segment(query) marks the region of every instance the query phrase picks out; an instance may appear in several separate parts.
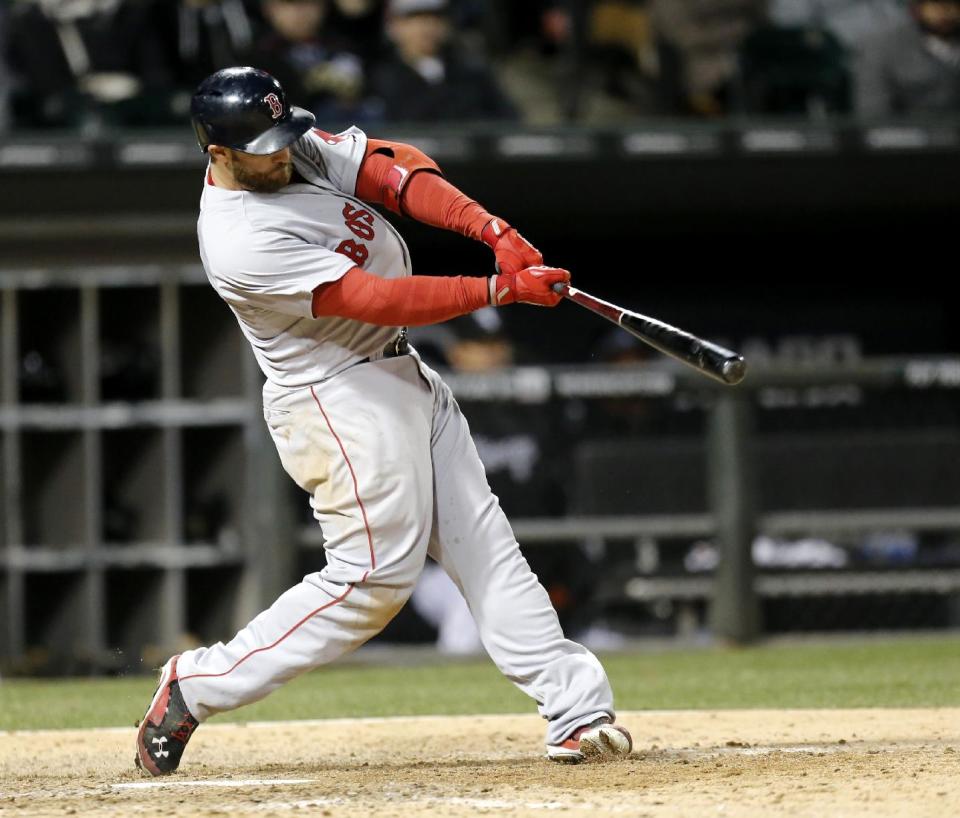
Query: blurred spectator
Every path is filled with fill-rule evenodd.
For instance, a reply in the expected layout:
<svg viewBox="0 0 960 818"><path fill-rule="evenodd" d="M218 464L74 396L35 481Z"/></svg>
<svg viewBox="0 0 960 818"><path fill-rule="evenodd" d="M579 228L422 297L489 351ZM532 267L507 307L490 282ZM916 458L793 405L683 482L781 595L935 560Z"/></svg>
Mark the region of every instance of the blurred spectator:
<svg viewBox="0 0 960 818"><path fill-rule="evenodd" d="M338 41L324 26L329 9L327 0L262 0L261 6L268 28L244 60L270 73L278 79L292 100L313 112L320 121L337 123L362 122L377 118L377 109L364 100L365 78L362 60L347 42Z"/></svg>
<svg viewBox="0 0 960 818"><path fill-rule="evenodd" d="M543 54L556 53L560 43L569 37L570 16L565 9L566 0L530 0L520 3L509 0L488 0L485 20L488 31L489 47L496 53L511 52L532 44Z"/></svg>
<svg viewBox="0 0 960 818"><path fill-rule="evenodd" d="M201 80L218 69L238 64L242 53L248 52L254 40L255 22L241 0L150 0L154 25L162 38L169 81L173 87L192 93Z"/></svg>
<svg viewBox="0 0 960 818"><path fill-rule="evenodd" d="M631 119L642 113L655 113L660 103L656 95L658 62L648 0L587 0L573 4L566 0L535 0L515 4L504 0L491 0L487 21L487 40L498 55L498 73L513 99L517 101L524 114L524 119L537 124L555 124L562 121L603 122Z"/></svg>
<svg viewBox="0 0 960 818"><path fill-rule="evenodd" d="M851 106L851 77L847 49L835 34L815 22L800 26L763 26L750 34L740 49L740 76L736 86L735 109L743 113L789 115L799 115L811 118L823 118L831 114L849 113Z"/></svg>
<svg viewBox="0 0 960 818"><path fill-rule="evenodd" d="M746 113L806 115L815 118L838 113L849 113L853 107L853 59L863 43L905 19L904 0L771 0L768 25L753 32L747 39L741 51L742 81L739 88L741 110Z"/></svg>
<svg viewBox="0 0 960 818"><path fill-rule="evenodd" d="M383 0L332 0L329 10L329 18L326 27L334 41L350 45L350 49L360 57L366 70L373 66L383 49L384 45L383 16L384 12Z"/></svg>
<svg viewBox="0 0 960 818"><path fill-rule="evenodd" d="M587 43L590 61L596 64L601 73L602 90L611 97L629 103L633 113L650 111L654 104L652 97L652 81L657 71L657 62L652 26L646 0L599 0L593 4L588 21Z"/></svg>
<svg viewBox="0 0 960 818"><path fill-rule="evenodd" d="M483 20L486 48L497 60L498 76L510 98L516 101L525 121L539 125L555 124L563 119L560 95L562 69L557 58L569 36L569 16L556 6L556 0L526 0L520 3L509 0L487 0L486 13Z"/></svg>
<svg viewBox="0 0 960 818"><path fill-rule="evenodd" d="M772 24L779 27L822 28L832 33L848 48L855 51L864 40L902 20L904 15L904 0L771 0L769 19Z"/></svg>
<svg viewBox="0 0 960 818"><path fill-rule="evenodd" d="M384 101L386 118L394 121L425 122L516 118L516 110L500 89L489 67L475 55L469 55L454 46L448 3L444 0L389 0L387 7L387 35L393 46L391 54L381 62L374 73L373 90Z"/></svg>
<svg viewBox="0 0 960 818"><path fill-rule="evenodd" d="M124 122L129 118L135 119L141 92L159 82L154 57L158 50L148 28L147 4L138 0L19 0L10 7L7 37L7 57L14 76L13 111L16 123L30 127L71 125L97 131L104 120Z"/></svg>
<svg viewBox="0 0 960 818"><path fill-rule="evenodd" d="M898 25L871 38L862 45L856 65L856 112L865 117L880 117L896 115L952 113L960 111L960 0L910 0L910 13Z"/></svg>
<svg viewBox="0 0 960 818"><path fill-rule="evenodd" d="M746 36L764 20L767 0L651 0L652 21L659 43L661 85L665 107L671 112L715 116L728 112L738 66L737 53Z"/></svg>
<svg viewBox="0 0 960 818"><path fill-rule="evenodd" d="M8 98L10 89L10 82L9 71L4 56L6 52L6 21L7 11L6 7L0 7L0 135L6 132L9 126Z"/></svg>

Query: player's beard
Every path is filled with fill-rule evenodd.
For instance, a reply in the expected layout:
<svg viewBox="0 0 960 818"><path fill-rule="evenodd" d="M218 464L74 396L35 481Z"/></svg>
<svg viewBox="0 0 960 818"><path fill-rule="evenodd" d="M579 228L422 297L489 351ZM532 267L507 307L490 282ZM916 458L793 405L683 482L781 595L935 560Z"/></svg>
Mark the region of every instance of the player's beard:
<svg viewBox="0 0 960 818"><path fill-rule="evenodd" d="M245 167L238 162L234 162L232 168L234 179L243 189L256 192L269 193L277 192L288 184L291 180L293 167L292 162L284 162L266 172L253 171Z"/></svg>

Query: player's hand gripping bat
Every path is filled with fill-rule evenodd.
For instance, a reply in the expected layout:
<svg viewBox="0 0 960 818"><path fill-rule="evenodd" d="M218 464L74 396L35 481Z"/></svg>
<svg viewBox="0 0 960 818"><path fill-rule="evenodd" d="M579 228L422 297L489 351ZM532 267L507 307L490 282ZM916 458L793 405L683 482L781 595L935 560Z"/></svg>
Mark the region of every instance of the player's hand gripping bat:
<svg viewBox="0 0 960 818"><path fill-rule="evenodd" d="M651 317L645 316L604 301L567 284L560 283L553 286L554 291L614 323L655 349L693 367L709 377L729 385L734 385L743 380L746 372L746 364L742 356L733 351L695 336Z"/></svg>

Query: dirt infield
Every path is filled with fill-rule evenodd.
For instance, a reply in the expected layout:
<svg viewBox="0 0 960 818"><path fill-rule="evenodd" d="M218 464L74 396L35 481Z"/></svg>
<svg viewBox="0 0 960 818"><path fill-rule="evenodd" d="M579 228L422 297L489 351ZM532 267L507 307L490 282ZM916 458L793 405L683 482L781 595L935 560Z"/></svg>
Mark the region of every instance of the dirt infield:
<svg viewBox="0 0 960 818"><path fill-rule="evenodd" d="M960 813L960 709L866 710L625 712L620 719L634 732L635 752L627 761L604 765L561 766L541 759L542 722L532 716L437 717L203 726L194 737L179 774L159 780L141 778L132 768L134 729L0 733L0 816L246 815L405 818L413 816L598 816L872 816L954 816Z"/></svg>

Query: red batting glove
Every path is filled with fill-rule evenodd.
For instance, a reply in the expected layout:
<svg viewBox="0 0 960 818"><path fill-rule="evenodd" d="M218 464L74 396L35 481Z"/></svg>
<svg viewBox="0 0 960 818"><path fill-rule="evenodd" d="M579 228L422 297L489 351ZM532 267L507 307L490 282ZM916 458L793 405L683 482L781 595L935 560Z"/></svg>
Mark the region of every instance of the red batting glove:
<svg viewBox="0 0 960 818"><path fill-rule="evenodd" d="M494 251L496 258L496 268L498 273L516 273L528 267L543 265L543 258L541 253L506 222L497 218L492 218L481 231L481 239Z"/></svg>
<svg viewBox="0 0 960 818"><path fill-rule="evenodd" d="M540 266L534 266L512 273L501 273L491 277L491 304L498 306L519 302L552 307L557 305L563 297L551 288L558 283L569 283L571 274L565 269Z"/></svg>

